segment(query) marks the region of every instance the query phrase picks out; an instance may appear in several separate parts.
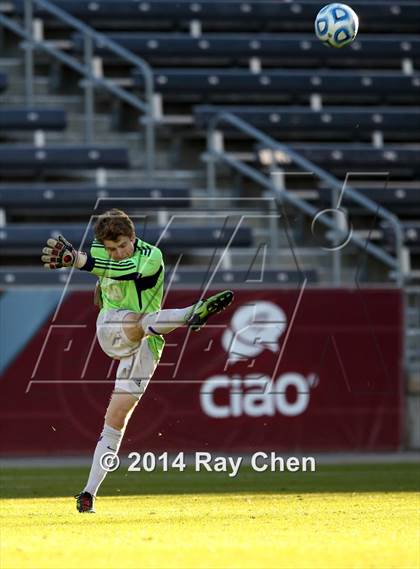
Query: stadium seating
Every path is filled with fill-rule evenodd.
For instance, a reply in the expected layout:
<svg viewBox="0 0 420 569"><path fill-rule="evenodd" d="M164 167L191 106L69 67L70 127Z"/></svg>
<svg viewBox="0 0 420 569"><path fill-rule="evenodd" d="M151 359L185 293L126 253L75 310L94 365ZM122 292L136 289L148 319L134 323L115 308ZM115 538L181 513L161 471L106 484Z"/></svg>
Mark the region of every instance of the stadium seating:
<svg viewBox="0 0 420 569"><path fill-rule="evenodd" d="M420 40L419 33L420 3L409 0L351 0L362 24L358 39L343 50L326 49L313 35L313 20L320 7L319 0L284 2L260 0L130 0L87 2L83 0L55 0L55 4L107 34L112 39L152 63L155 91L162 96L156 98L156 115L161 118L157 132L158 163L188 169L205 149L203 138L210 119L222 106L281 142L285 142L314 163L343 179L347 172L389 172L390 179L398 185L392 189L362 187L360 192L405 217L420 210L415 184L420 169L420 111ZM122 206L121 197L142 210L195 206L189 189L163 189L160 195L151 192L160 188L138 188L120 172L114 174L118 182L106 187L93 186L86 178L80 186L62 184L10 185L7 177L12 170L31 169L40 177L48 168L61 170L53 175L64 180L70 171L101 167L127 168L129 155L125 148L108 149L80 146L45 148L0 146L0 196L9 224L3 229L2 242L7 251L17 251L23 263L33 241L42 242L55 228L44 223L56 213L74 224L56 224L75 243L83 236L82 222L94 210L98 198L105 197L103 207ZM127 90L144 88L144 76L97 43L95 68ZM268 174L272 165L272 154L223 122L217 127L225 133L225 148ZM191 222L191 227L171 227L163 245L170 253L186 247L215 247L215 227L197 229ZM45 39L79 58L83 57L83 35L67 30L47 12L35 8L35 13L44 17L43 30ZM138 115L126 105L109 103L108 96L95 89L95 109L101 130L104 116L122 119L113 123L123 129L138 129ZM330 191L319 184L291 175L285 182L290 191L307 191L312 204L330 206ZM47 72L64 80L54 85L61 95L73 79L66 66L56 65ZM238 232L234 245L242 248L232 265L247 258L246 248L253 238ZM164 218L156 217L144 238L152 242L158 240ZM296 167L283 152L277 154L277 165L296 174ZM239 174L221 186L235 185L242 196L248 187ZM0 111L0 129L26 128L17 123L3 123ZM12 1L17 14L23 14L23 0ZM344 199L345 206L358 215L361 210ZM188 262L199 262L197 249ZM81 119L70 117L72 130ZM256 225L258 237L268 230ZM122 141L124 135L118 132L114 137ZM43 225L34 223L43 216Z"/></svg>
<svg viewBox="0 0 420 569"><path fill-rule="evenodd" d="M383 187L357 187L358 192L391 211L402 216L420 216L420 186L417 188L402 186L397 188L387 187L384 182ZM318 188L314 193L314 199L321 207L330 207L331 203L331 190L326 188ZM345 191L341 202L344 207L352 212L362 213L362 208L353 201L347 198Z"/></svg>
<svg viewBox="0 0 420 569"><path fill-rule="evenodd" d="M87 2L83 0L56 0L55 4L81 19L90 22L112 23L118 21L130 22L138 28L152 21L158 27L187 25L192 19L201 21L205 28L214 29L235 25L240 28L253 29L273 29L312 30L314 18L321 4L315 0L302 0L295 2L275 2L268 0L227 1L223 0L179 0L175 2L171 0L121 0L117 3L113 0L102 0L98 2ZM398 15L397 28L415 29L420 16L420 7L417 2L406 0L391 2L386 0L375 2L375 10L363 0L352 0L352 7L359 15L367 31L389 29L390 17L394 26ZM23 0L13 0L16 11L21 14L23 10ZM38 15L46 13L39 9L34 12Z"/></svg>
<svg viewBox="0 0 420 569"><path fill-rule="evenodd" d="M406 75L401 72L389 71L321 70L323 71L287 69L264 70L260 73L254 73L248 70L218 68L210 70L208 69L167 68L154 70L154 80L155 88L158 92L176 94L199 94L203 96L212 93L220 93L241 95L245 99L251 94L262 95L266 94L295 95L318 93L328 96L332 94L342 94L346 97L350 94L356 94L360 97L367 96L383 99L391 95L402 98L413 97L418 98L420 94L420 73L416 72L411 75ZM134 71L133 75L135 86L144 86L144 79L141 73Z"/></svg>
<svg viewBox="0 0 420 569"><path fill-rule="evenodd" d="M308 144L294 143L290 146L314 163L334 172L338 171L345 174L349 171L355 172L382 171L390 172L391 176L397 175L404 178L415 178L420 172L420 145L407 146L403 145L394 145L381 148L376 148L368 144ZM264 166L273 164L273 152L258 145L258 158ZM293 163L290 157L282 151L275 151L274 157L278 165L285 165Z"/></svg>
<svg viewBox="0 0 420 569"><path fill-rule="evenodd" d="M66 128L67 124L66 114L64 110L60 109L47 109L25 108L2 108L0 111L0 130L10 129L19 130L33 130L40 129L56 131L62 130Z"/></svg>
<svg viewBox="0 0 420 569"><path fill-rule="evenodd" d="M251 228L239 227L233 236L234 228L230 227L222 228L214 226L200 226L199 231L194 227L170 225L167 230L162 227L139 223L136 227L136 235L150 243L161 242L166 251L181 251L186 248L215 247L225 246L233 235L232 247L249 247L252 243L252 237ZM61 233L76 246L80 244L87 228L86 224L65 223L54 225L21 223L7 225L0 229L0 241L2 245L3 254L35 254L39 253L40 244L44 243L52 236L56 236ZM93 231L91 226L86 237L89 242L93 237Z"/></svg>
<svg viewBox="0 0 420 569"><path fill-rule="evenodd" d="M406 221L402 223L404 239L404 243L409 249L412 253L416 254L420 254L420 221ZM384 223L382 225L382 237L386 243L392 246L395 241L395 235L392 228L388 224Z"/></svg>
<svg viewBox="0 0 420 569"><path fill-rule="evenodd" d="M58 184L28 184L24 185L0 185L0 202L7 211L38 210L53 210L59 212L80 211L86 213L100 210L106 208L127 206L145 209L168 208L189 208L191 204L190 193L187 188L169 188L156 186L142 187L136 186L132 187L122 186L107 186L103 187L90 185Z"/></svg>
<svg viewBox="0 0 420 569"><path fill-rule="evenodd" d="M127 168L129 164L128 153L127 149L122 147L102 146L98 145L60 146L51 146L39 148L31 146L9 145L2 145L0 148L0 171L21 169L30 170L64 169L79 168L96 168L100 167L113 168Z"/></svg>
<svg viewBox="0 0 420 569"><path fill-rule="evenodd" d="M0 73L0 93L6 90L8 83L7 75L1 72Z"/></svg>
<svg viewBox="0 0 420 569"><path fill-rule="evenodd" d="M339 134L346 139L352 140L362 133L372 134L375 130L385 133L386 138L390 135L400 135L407 139L415 140L420 138L420 108L407 107L390 107L386 108L368 107L324 107L317 112L307 107L291 106L222 106L199 105L194 107L195 124L200 128L206 128L211 118L217 114L224 111L232 113L262 130L272 133L279 133L283 140L291 135L305 139L308 135L315 136L322 136L324 132L335 135ZM234 130L229 124L224 124L223 130Z"/></svg>
<svg viewBox="0 0 420 569"><path fill-rule="evenodd" d="M43 286L62 285L70 278L69 284L80 287L85 286L91 289L94 281L89 273L82 271L74 271L70 274L69 270L49 271L42 268L16 267L1 268L0 269L0 285L13 285L13 287L25 286L29 284ZM304 278L310 283L318 283L318 273L314 270L309 270L302 272L290 270L265 270L263 274L259 271L246 271L233 269L235 270L221 270L212 275L212 285L227 285L232 286L236 284L243 286L249 284L254 288L256 281L263 284L287 285L301 283ZM167 265L165 273L166 283L172 282L172 284L202 287L203 283L208 282L208 272L196 269L179 268L174 275L171 267Z"/></svg>
<svg viewBox="0 0 420 569"><path fill-rule="evenodd" d="M388 67L400 66L402 58L410 58L415 62L420 60L420 37L413 35L397 35L377 37L373 35L365 36L351 45L347 50L328 50L311 34L206 34L196 37L187 34L171 33L166 34L125 32L114 32L106 35L122 46L152 62L177 59L187 66L189 61L198 59L210 62L213 60L244 61L252 57L257 57L264 61L287 61L288 65L311 62L317 65L332 63L343 65L349 62L355 65L364 63L381 62ZM72 38L73 43L72 48L78 52L83 52L84 46L82 34L74 34ZM97 54L112 56L108 50L98 42L94 47Z"/></svg>

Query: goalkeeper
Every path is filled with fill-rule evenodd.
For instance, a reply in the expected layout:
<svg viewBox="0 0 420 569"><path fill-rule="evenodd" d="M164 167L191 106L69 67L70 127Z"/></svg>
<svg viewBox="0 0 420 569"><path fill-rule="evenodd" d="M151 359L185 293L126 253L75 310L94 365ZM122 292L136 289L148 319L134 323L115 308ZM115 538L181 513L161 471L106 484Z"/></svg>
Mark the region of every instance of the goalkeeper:
<svg viewBox="0 0 420 569"><path fill-rule="evenodd" d="M77 497L77 508L79 512L94 512L94 501L99 487L106 475L101 463L102 455L111 451L117 454L130 416L144 392L158 364L164 345L163 335L183 326L187 326L194 330L199 330L210 316L224 310L231 302L234 294L230 291L223 291L186 308L161 310L164 276L164 265L160 249L135 237L134 223L122 210L112 209L99 217L95 226L95 237L89 253L78 251L61 235L56 239L49 239L43 250L42 260L46 268L53 269L72 266L100 277L95 292L95 302L100 308L97 324L97 338L102 349L108 356L119 360L114 389L106 412L104 426L96 447L88 480L84 489Z"/></svg>

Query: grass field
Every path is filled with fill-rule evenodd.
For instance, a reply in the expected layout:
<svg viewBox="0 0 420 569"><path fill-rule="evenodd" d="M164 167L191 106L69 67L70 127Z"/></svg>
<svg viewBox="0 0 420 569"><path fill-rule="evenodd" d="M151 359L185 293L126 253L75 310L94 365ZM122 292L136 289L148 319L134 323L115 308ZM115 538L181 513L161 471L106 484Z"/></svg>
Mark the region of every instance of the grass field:
<svg viewBox="0 0 420 569"><path fill-rule="evenodd" d="M123 469L108 476L102 487L96 515L81 515L76 512L73 496L80 488L86 477L87 468L3 469L1 473L1 568L122 568L174 567L255 568L259 567L286 568L418 568L420 564L420 469L416 464L318 466L316 473L256 473L244 468L234 480L223 474L184 472L128 473Z"/></svg>

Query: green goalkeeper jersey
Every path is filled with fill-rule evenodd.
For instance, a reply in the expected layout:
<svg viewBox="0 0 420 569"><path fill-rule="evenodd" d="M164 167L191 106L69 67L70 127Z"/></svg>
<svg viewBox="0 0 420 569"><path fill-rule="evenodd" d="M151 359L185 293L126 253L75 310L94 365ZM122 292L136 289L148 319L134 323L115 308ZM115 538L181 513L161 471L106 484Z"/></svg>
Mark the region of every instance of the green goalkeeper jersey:
<svg viewBox="0 0 420 569"><path fill-rule="evenodd" d="M139 313L148 313L160 310L163 296L164 266L162 255L160 249L137 238L134 244L134 251L132 257L119 261L113 261L107 252L103 244L96 240L93 241L86 263L82 270L86 270L99 277L102 299L102 311L113 309L124 309ZM164 345L164 340L162 336L148 336L148 343L156 359L160 358Z"/></svg>

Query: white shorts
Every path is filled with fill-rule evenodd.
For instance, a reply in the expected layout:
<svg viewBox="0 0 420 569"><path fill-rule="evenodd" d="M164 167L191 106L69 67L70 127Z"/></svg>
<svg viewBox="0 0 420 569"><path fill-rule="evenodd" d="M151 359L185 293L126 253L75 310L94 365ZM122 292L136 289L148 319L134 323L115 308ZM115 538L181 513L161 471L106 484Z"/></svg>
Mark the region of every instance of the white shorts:
<svg viewBox="0 0 420 569"><path fill-rule="evenodd" d="M124 310L110 310L99 314L97 321L97 335L100 346L109 357L120 360L116 375L115 388L115 392L127 392L139 399L145 391L150 380L158 364L149 346L147 338L143 338L140 343L130 341L127 337L123 329L122 324L124 316L132 311Z"/></svg>
<svg viewBox="0 0 420 569"><path fill-rule="evenodd" d="M109 357L119 359L133 354L139 347L139 343L130 341L125 333L122 325L124 317L133 311L120 309L122 310L115 310L101 311L97 319L96 325L98 341L102 349Z"/></svg>
<svg viewBox="0 0 420 569"><path fill-rule="evenodd" d="M140 399L147 387L149 382L153 375L158 363L155 359L146 338L143 338L136 352L128 357L121 358L116 374L115 389L116 392L127 392L134 396L136 399Z"/></svg>

